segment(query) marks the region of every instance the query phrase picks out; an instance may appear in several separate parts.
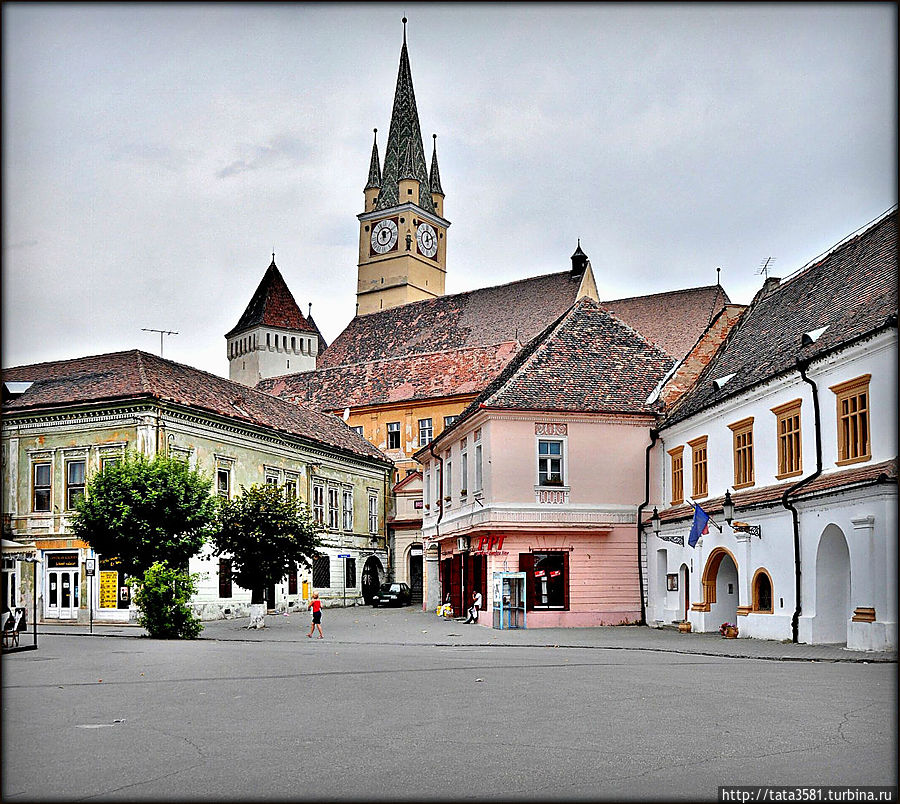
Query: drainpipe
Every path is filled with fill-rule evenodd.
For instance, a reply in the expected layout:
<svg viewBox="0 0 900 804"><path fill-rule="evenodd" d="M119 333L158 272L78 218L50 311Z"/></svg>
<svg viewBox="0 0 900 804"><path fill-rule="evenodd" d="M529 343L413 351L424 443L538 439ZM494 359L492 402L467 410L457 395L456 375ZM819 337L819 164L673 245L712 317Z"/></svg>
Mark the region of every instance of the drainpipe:
<svg viewBox="0 0 900 804"><path fill-rule="evenodd" d="M637 508L637 550L639 581L640 607L640 625L646 625L646 610L644 598L644 593L641 543L642 533L641 519L644 508L649 504L650 494L650 454L659 436L659 431L651 427L650 432L651 443L646 447L645 464L645 495L644 500Z"/></svg>
<svg viewBox="0 0 900 804"><path fill-rule="evenodd" d="M802 612L801 601L801 573L800 550L799 515L795 506L789 502L789 497L821 474L822 470L822 447L820 413L817 384L807 376L805 372L809 365L809 361L804 362L797 358L796 366L802 380L811 386L812 392L816 446L816 470L810 475L802 479L786 490L782 496L782 504L784 508L790 511L792 515L794 554L795 584L795 609L792 616L792 643L798 643L798 633L799 617Z"/></svg>

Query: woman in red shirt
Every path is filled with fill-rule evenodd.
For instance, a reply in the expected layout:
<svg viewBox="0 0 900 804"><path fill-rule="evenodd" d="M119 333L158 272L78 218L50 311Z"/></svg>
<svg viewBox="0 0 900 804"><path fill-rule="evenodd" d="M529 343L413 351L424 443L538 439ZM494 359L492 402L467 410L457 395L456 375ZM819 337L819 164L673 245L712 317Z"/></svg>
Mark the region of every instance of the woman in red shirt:
<svg viewBox="0 0 900 804"><path fill-rule="evenodd" d="M309 607L312 611L312 623L307 637L311 638L315 629L318 629L319 634L318 638L322 640L323 634L321 624L321 603L317 592L313 592Z"/></svg>

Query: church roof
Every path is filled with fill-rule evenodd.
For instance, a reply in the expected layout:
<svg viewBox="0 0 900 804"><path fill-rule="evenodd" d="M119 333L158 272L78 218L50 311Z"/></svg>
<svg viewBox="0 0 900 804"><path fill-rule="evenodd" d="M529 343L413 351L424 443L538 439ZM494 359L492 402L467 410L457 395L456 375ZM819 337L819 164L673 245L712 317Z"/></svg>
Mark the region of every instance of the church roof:
<svg viewBox="0 0 900 804"><path fill-rule="evenodd" d="M387 461L380 452L335 416L288 402L215 375L137 350L3 369L3 381L33 382L31 386L19 396L3 404L4 415L59 407L151 399L192 408L254 426L267 428L360 456Z"/></svg>
<svg viewBox="0 0 900 804"><path fill-rule="evenodd" d="M650 414L654 410L646 401L656 385L675 363L672 357L650 343L637 332L604 309L592 299L584 297L511 360L503 371L462 414L462 419L482 408L517 409L568 412L596 412L634 414Z"/></svg>
<svg viewBox="0 0 900 804"><path fill-rule="evenodd" d="M418 180L420 188L418 206L429 212L435 212L430 190L430 182L424 153L407 47L404 35L387 144L381 181L381 188L376 206L378 210L394 207L401 203L399 195L399 181L404 178L412 178Z"/></svg>
<svg viewBox="0 0 900 804"><path fill-rule="evenodd" d="M895 208L863 231L852 235L834 247L826 254L779 284L769 279L772 289L759 293L693 387L674 407L666 421L669 425L787 372L794 371L797 360L813 360L891 326L896 328L898 308L897 271L897 212ZM804 334L823 329L817 337L804 339ZM725 385L715 381L730 375Z"/></svg>
<svg viewBox="0 0 900 804"><path fill-rule="evenodd" d="M275 263L273 254L273 259L243 314L235 327L226 334L225 338L260 325L270 326L289 330L310 331L314 330L302 313Z"/></svg>

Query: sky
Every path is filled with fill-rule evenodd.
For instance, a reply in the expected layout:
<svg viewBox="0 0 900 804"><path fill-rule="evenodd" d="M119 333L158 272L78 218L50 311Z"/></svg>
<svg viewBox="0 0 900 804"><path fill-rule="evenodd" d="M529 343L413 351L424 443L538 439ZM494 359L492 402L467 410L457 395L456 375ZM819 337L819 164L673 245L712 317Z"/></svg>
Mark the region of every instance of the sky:
<svg viewBox="0 0 900 804"><path fill-rule="evenodd" d="M764 281L760 269L769 257L769 276L786 277L897 203L897 7L895 3L713 4L409 4L78 4L4 3L2 9L2 366L11 366L136 348L159 353L160 337L142 328L176 331L164 339L164 356L227 377L225 333L236 324L273 256L304 314L309 306L327 341L332 342L354 315L359 225L375 127L383 161L406 15L410 61L427 161L435 132L449 229L446 286L453 293L568 269L578 238L591 261L602 300L701 286L720 281L733 301L747 304Z"/></svg>

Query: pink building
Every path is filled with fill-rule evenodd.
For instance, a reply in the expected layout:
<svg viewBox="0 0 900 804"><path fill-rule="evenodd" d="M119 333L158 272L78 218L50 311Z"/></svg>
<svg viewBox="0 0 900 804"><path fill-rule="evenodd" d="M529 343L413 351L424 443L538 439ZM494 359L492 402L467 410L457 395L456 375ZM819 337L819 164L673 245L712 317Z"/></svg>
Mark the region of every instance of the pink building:
<svg viewBox="0 0 900 804"><path fill-rule="evenodd" d="M423 464L424 528L427 586L440 584L441 602L450 602L456 615L464 615L476 591L484 597L479 623L491 626L501 587L494 588L495 573L524 573L526 627L589 626L638 622L641 616L637 513L646 493L646 460L654 414L646 400L675 361L595 302L584 297L526 347L460 417L456 423L415 456Z"/></svg>

